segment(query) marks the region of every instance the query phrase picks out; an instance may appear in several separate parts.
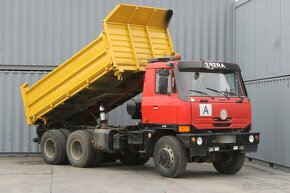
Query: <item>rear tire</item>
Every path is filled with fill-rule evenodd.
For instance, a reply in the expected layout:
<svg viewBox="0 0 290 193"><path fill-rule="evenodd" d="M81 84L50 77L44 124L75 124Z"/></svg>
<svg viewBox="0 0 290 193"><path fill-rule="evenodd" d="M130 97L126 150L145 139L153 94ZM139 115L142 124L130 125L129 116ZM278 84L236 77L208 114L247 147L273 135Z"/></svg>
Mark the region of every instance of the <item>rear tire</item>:
<svg viewBox="0 0 290 193"><path fill-rule="evenodd" d="M137 165L143 165L151 158L145 157L140 157L142 156L138 153L132 153L128 154L123 154L125 155L121 154L119 156L119 160L125 165L132 165L130 166Z"/></svg>
<svg viewBox="0 0 290 193"><path fill-rule="evenodd" d="M225 174L234 174L238 172L243 166L245 158L245 154L240 151L231 151L233 152L224 155L223 160L215 162L213 162L213 165L216 170L220 173Z"/></svg>
<svg viewBox="0 0 290 193"><path fill-rule="evenodd" d="M66 142L68 138L71 133L71 131L67 129L61 128L63 129L57 129L60 131L65 135L66 140Z"/></svg>
<svg viewBox="0 0 290 193"><path fill-rule="evenodd" d="M81 168L85 167L89 167L93 165L96 159L97 155L97 151L95 151L93 146L92 143L93 137L91 133L89 131L85 130L78 130L73 132L72 132L68 138L66 148L67 152L67 156L71 164L76 167L81 167Z"/></svg>
<svg viewBox="0 0 290 193"><path fill-rule="evenodd" d="M64 134L61 131L57 130L49 130L44 133L41 139L41 152L44 160L47 164L58 165L64 164L67 158L66 151L66 138Z"/></svg>
<svg viewBox="0 0 290 193"><path fill-rule="evenodd" d="M159 139L155 145L154 150L154 158L155 168L159 171L160 175L167 177L171 177L173 178L180 177L185 171L187 164L187 154L185 149L180 143L175 136L164 136Z"/></svg>
<svg viewBox="0 0 290 193"><path fill-rule="evenodd" d="M67 129L61 128L62 129L57 129L64 134L65 138L65 144L67 142L68 138L71 133L71 131ZM69 164L69 161L66 155L66 159L64 164Z"/></svg>

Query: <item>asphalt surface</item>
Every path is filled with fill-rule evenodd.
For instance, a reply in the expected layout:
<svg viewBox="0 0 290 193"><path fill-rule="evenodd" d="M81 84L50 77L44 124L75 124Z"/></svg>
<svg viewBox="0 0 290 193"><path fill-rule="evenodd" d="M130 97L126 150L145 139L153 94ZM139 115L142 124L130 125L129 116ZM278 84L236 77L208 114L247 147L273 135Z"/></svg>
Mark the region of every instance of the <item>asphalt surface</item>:
<svg viewBox="0 0 290 193"><path fill-rule="evenodd" d="M211 164L200 164L194 163L188 164L186 173L182 178L174 179L161 177L155 169L153 161L151 160L143 166L128 167L117 162L113 164L103 164L93 168L76 168L70 165L54 166L45 164L41 157L0 157L0 193L7 193L11 192L19 193L40 193L44 192L49 193L80 193L88 193L92 192L97 193L142 193L146 192L155 193L164 193L203 192L208 193L212 192L217 193L250 192L269 192L273 193L278 192L290 192L290 173L280 171L270 168L250 163L247 162L241 171L235 175L222 175L216 172Z"/></svg>

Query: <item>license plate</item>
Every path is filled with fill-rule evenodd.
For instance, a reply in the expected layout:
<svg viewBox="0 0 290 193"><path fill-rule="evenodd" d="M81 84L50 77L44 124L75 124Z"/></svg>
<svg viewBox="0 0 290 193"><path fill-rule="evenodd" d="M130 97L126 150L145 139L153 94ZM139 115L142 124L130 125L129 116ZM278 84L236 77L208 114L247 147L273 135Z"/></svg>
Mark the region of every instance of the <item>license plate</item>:
<svg viewBox="0 0 290 193"><path fill-rule="evenodd" d="M217 136L216 138L216 142L219 143L236 143L236 136Z"/></svg>

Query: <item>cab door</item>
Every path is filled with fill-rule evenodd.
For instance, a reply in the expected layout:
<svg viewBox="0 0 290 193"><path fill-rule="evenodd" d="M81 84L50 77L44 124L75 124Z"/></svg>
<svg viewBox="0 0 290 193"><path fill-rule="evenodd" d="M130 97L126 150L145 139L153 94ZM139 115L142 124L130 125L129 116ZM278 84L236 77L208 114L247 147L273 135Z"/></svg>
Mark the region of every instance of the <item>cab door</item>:
<svg viewBox="0 0 290 193"><path fill-rule="evenodd" d="M150 109L151 114L148 117L148 123L160 125L176 125L177 123L177 98L178 98L175 87L175 83L173 73L170 69L156 69L155 72L155 79L154 83L155 91L153 94L151 106L151 111Z"/></svg>

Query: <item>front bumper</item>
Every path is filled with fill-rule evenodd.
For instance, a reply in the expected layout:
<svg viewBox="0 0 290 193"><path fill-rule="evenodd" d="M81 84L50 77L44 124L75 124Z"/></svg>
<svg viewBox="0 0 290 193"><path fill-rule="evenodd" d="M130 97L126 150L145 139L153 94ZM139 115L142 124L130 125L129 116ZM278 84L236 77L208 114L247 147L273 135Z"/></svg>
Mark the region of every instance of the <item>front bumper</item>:
<svg viewBox="0 0 290 193"><path fill-rule="evenodd" d="M224 151L239 150L243 152L256 152L259 142L259 138L260 133L256 132L226 132L218 133L208 132L206 133L197 133L195 134L191 133L187 133L177 134L177 137L180 142L185 148L189 149L189 157L200 156L206 156L211 153L220 152ZM202 138L202 143L198 145L197 140L198 138ZM250 142L249 138L251 135L254 137L254 141ZM231 140L224 140L229 138Z"/></svg>

